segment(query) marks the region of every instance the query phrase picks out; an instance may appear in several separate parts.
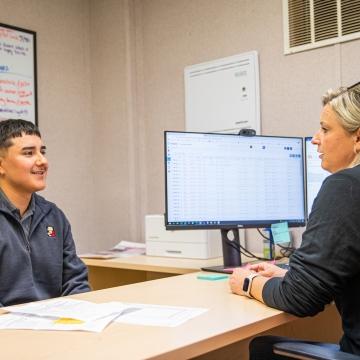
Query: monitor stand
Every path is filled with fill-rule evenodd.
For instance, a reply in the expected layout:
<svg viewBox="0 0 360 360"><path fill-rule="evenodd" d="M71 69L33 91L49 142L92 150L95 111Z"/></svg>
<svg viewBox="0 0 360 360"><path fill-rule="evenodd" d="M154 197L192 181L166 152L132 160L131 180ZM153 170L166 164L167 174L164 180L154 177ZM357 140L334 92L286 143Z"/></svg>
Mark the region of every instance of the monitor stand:
<svg viewBox="0 0 360 360"><path fill-rule="evenodd" d="M239 231L237 227L232 229L221 229L222 246L223 254L223 264L225 265L208 267L201 268L201 270L215 272L232 274L232 268L236 267L240 267L242 264L241 260Z"/></svg>

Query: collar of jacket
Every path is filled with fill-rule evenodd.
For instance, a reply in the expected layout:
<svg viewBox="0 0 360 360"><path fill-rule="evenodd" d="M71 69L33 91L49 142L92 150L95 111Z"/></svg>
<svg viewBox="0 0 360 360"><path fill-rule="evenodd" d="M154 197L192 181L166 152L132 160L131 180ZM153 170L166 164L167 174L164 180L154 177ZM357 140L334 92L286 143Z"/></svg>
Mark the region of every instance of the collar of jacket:
<svg viewBox="0 0 360 360"><path fill-rule="evenodd" d="M51 203L47 201L42 197L34 193L35 207L32 220L31 231L36 227L43 217L47 215L50 212L51 208ZM7 201L4 197L4 194L0 192L0 212L3 213L7 214L17 221L18 221L11 210Z"/></svg>

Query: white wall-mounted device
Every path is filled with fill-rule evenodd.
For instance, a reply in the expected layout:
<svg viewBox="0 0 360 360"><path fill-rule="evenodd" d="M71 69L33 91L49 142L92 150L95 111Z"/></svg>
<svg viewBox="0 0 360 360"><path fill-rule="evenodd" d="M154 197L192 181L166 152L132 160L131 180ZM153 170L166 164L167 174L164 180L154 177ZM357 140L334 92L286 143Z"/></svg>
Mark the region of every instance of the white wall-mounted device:
<svg viewBox="0 0 360 360"><path fill-rule="evenodd" d="M250 128L255 130L257 134L261 134L260 117L260 95L258 54L256 50L202 63L188 66L184 70L186 130L200 132L223 132L238 133L239 129Z"/></svg>

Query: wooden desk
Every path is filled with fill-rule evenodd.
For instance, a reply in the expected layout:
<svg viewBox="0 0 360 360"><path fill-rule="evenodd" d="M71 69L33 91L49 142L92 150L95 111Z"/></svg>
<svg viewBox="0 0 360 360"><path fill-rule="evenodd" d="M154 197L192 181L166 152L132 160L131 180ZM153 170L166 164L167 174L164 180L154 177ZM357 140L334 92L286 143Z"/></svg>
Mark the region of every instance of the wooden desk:
<svg viewBox="0 0 360 360"><path fill-rule="evenodd" d="M306 338L333 340L328 335L329 327L323 321L326 316L298 320L292 316L270 308L254 300L238 296L230 293L227 281L206 281L196 279L197 273L135 284L78 295L73 297L97 302L118 301L208 308L209 311L175 328L161 327L149 327L111 323L102 333L7 330L0 330L1 346L1 355L3 359L53 360L76 359L99 360L125 359L129 360L142 359L187 359L197 357L197 360L205 360L224 358L229 359L246 359L248 339L265 331L280 334L284 331L291 336L301 336L301 328L305 329ZM329 307L326 315L334 308Z"/></svg>
<svg viewBox="0 0 360 360"><path fill-rule="evenodd" d="M94 290L98 290L118 286L173 276L176 275L185 274L199 271L203 267L221 265L223 260L220 258L209 259L205 260L147 256L145 255L126 257L104 260L84 258L82 259L87 266L89 271L89 280L91 285Z"/></svg>

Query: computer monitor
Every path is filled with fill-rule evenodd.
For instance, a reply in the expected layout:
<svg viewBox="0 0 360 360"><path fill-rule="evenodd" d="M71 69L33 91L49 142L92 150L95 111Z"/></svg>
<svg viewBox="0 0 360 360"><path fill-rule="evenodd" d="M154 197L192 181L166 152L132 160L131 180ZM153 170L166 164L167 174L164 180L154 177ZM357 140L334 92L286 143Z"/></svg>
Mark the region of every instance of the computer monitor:
<svg viewBox="0 0 360 360"><path fill-rule="evenodd" d="M315 198L316 197L321 186L326 177L330 175L330 173L321 167L321 160L319 157L319 153L317 153L317 146L311 143L312 137L305 137L305 147L306 161L305 165L306 173L306 180L307 214L308 218Z"/></svg>
<svg viewBox="0 0 360 360"><path fill-rule="evenodd" d="M305 206L303 160L303 139L298 137L252 136L243 136L231 134L178 132L169 131L165 133L165 154L166 204L165 225L168 230L185 229L221 229L222 234L224 266L228 267L241 265L238 240L238 228L255 228L269 226L274 223L286 221L289 226L303 226L305 222ZM232 232L235 239L229 239L229 228Z"/></svg>

